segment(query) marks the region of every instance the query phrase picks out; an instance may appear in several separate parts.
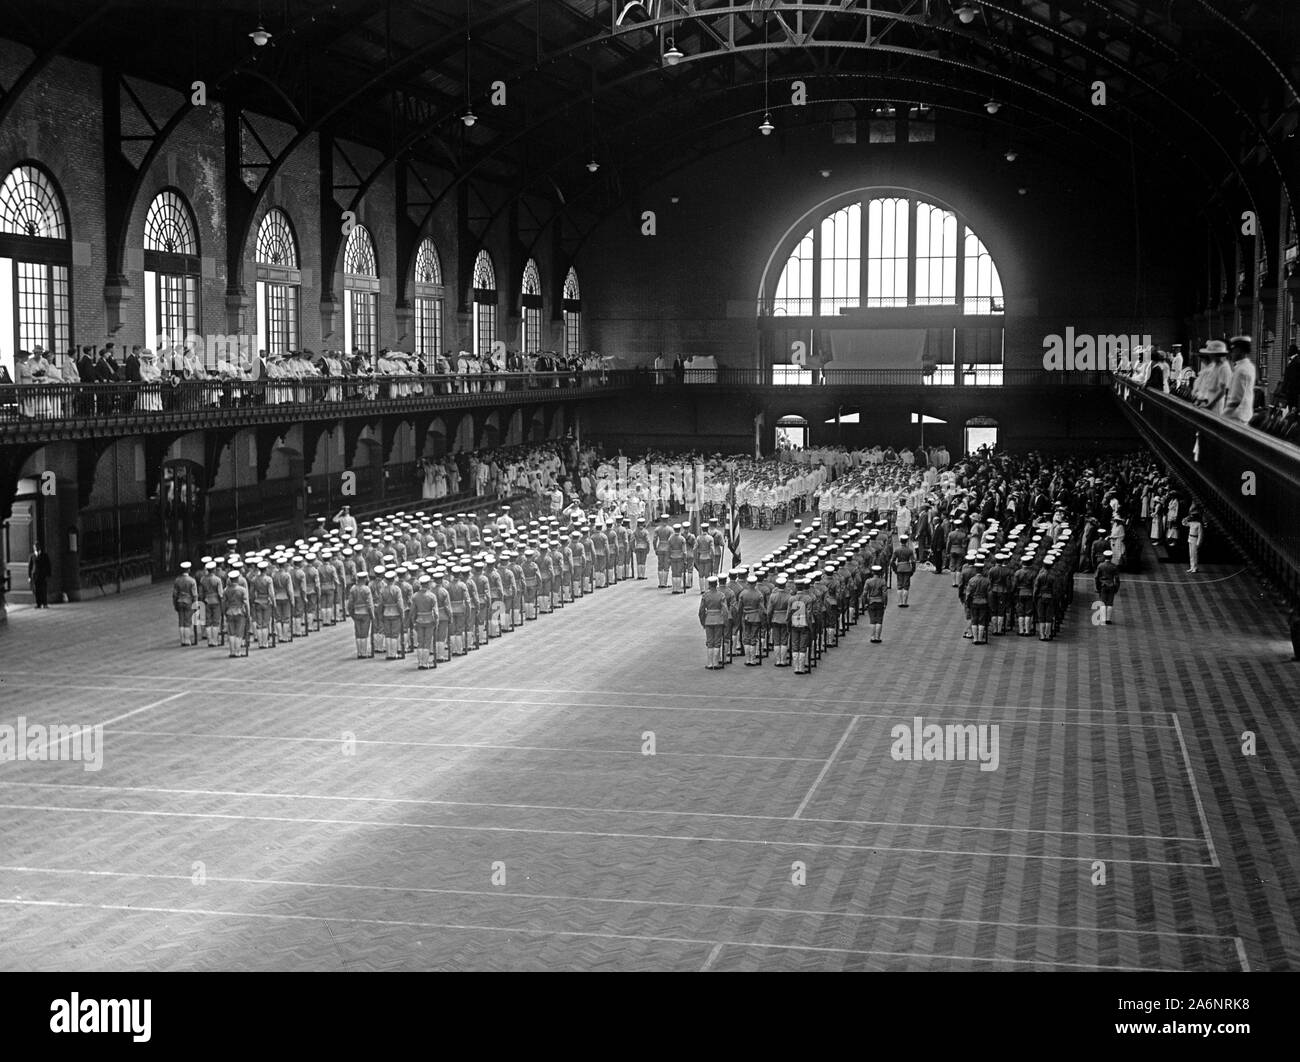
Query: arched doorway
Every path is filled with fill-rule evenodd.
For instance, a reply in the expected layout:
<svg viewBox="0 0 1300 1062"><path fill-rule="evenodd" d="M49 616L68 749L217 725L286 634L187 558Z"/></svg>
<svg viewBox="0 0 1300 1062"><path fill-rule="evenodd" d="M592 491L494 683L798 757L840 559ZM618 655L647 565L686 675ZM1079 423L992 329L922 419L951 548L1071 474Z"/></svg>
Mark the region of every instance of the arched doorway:
<svg viewBox="0 0 1300 1062"><path fill-rule="evenodd" d="M989 417L979 416L968 419L965 424L963 440L963 453L969 455L986 446L989 451L997 449L999 430L997 421Z"/></svg>
<svg viewBox="0 0 1300 1062"><path fill-rule="evenodd" d="M11 515L0 527L0 542L3 548L3 569L0 576L7 576L7 596L11 603L29 603L34 600L28 580L27 567L33 544L39 543L45 550L43 499L39 490L39 480L35 478L21 478L18 482Z"/></svg>
<svg viewBox="0 0 1300 1062"><path fill-rule="evenodd" d="M809 442L809 431L808 422L804 417L796 415L787 415L780 418L776 424L776 448L778 452L784 450L799 451L807 449Z"/></svg>

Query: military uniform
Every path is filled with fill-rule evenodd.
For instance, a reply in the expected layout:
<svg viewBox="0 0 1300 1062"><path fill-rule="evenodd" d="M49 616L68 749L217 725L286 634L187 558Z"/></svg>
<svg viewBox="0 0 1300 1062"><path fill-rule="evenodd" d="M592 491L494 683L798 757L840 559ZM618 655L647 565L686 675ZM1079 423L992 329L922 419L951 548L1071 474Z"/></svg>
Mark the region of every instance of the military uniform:
<svg viewBox="0 0 1300 1062"><path fill-rule="evenodd" d="M438 598L430 589L431 575L423 574L419 577L418 588L411 598L415 634L415 652L418 669L424 670L437 665L433 648L437 629Z"/></svg>
<svg viewBox="0 0 1300 1062"><path fill-rule="evenodd" d="M807 589L811 581L805 577L792 597L790 607L791 644L792 660L795 674L810 674L810 654L815 626L814 599Z"/></svg>
<svg viewBox="0 0 1300 1062"><path fill-rule="evenodd" d="M356 573L356 581L349 592L346 601L346 614L352 618L358 658L372 657L374 653L372 638L375 613L375 603L370 585L367 570L359 568Z"/></svg>
<svg viewBox="0 0 1300 1062"><path fill-rule="evenodd" d="M217 572L215 563L210 562L205 567L205 572L199 584L199 590L204 608L204 617L207 645L212 648L218 644L220 630L222 626L222 600L224 584Z"/></svg>
<svg viewBox="0 0 1300 1062"><path fill-rule="evenodd" d="M792 598L787 589L788 578L783 574L777 577L773 590L767 599L767 622L773 646L774 663L776 667L790 667L790 607Z"/></svg>
<svg viewBox="0 0 1300 1062"><path fill-rule="evenodd" d="M246 636L250 608L247 590L238 571L233 571L222 595L222 612L225 618L228 642L229 656L235 657L247 654Z"/></svg>
<svg viewBox="0 0 1300 1062"><path fill-rule="evenodd" d="M269 648L273 643L271 637L273 630L272 626L274 619L274 585L269 572L269 563L263 559L258 565L258 570L249 583L252 613L252 621L259 649Z"/></svg>
<svg viewBox="0 0 1300 1062"><path fill-rule="evenodd" d="M750 574L745 587L737 595L737 604L741 625L741 637L746 666L759 666L760 640L765 616L762 593L757 588L758 577Z"/></svg>
<svg viewBox="0 0 1300 1062"><path fill-rule="evenodd" d="M661 523L654 529L653 542L657 565L658 584L660 588L666 588L669 584L670 567L668 547L668 541L673 534L672 527L666 523Z"/></svg>
<svg viewBox="0 0 1300 1062"><path fill-rule="evenodd" d="M726 623L730 608L726 595L718 588L718 576L709 576L707 589L701 597L699 609L699 621L705 632L706 640L706 669L718 669L722 667L723 642L725 635Z"/></svg>
<svg viewBox="0 0 1300 1062"><path fill-rule="evenodd" d="M1105 625L1112 624L1113 606L1115 597L1120 585L1120 576L1118 567L1113 563L1113 551L1107 550L1102 553L1102 560L1097 566L1094 580L1097 593L1104 609L1103 616Z"/></svg>
<svg viewBox="0 0 1300 1062"><path fill-rule="evenodd" d="M987 644L987 634L991 616L991 601L992 583L984 571L983 562L976 562L976 570L966 585L966 595L969 606L973 631L973 644Z"/></svg>
<svg viewBox="0 0 1300 1062"><path fill-rule="evenodd" d="M684 575L686 559L686 546L680 524L674 524L670 535L667 540L667 553L672 583L672 594L679 594L684 592Z"/></svg>
<svg viewBox="0 0 1300 1062"><path fill-rule="evenodd" d="M883 566L876 564L871 567L871 574L864 582L860 597L860 610L866 612L871 630L870 642L875 643L882 643L884 614L888 601L888 588L883 577Z"/></svg>

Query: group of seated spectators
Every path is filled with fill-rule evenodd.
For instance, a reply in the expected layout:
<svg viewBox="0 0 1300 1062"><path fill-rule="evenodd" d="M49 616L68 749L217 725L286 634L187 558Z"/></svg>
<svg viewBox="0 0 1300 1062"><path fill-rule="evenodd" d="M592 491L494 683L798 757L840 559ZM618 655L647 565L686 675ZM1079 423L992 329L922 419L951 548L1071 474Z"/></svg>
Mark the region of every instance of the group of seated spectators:
<svg viewBox="0 0 1300 1062"><path fill-rule="evenodd" d="M0 365L0 384L21 387L17 397L0 395L0 403L15 404L20 415L40 418L225 406L336 401L507 390L507 376L525 376L527 387L558 388L593 382L606 383L608 360L593 351L567 356L551 351L532 353L509 351L499 342L492 352L476 355L463 351L424 355L385 348L376 353L302 350L281 353L262 350L254 357L228 350L205 362L190 345L160 345L157 350L137 345L120 351L113 341L98 347L88 345L59 356L40 347L16 352L13 377ZM41 390L55 384L122 385L97 391Z"/></svg>

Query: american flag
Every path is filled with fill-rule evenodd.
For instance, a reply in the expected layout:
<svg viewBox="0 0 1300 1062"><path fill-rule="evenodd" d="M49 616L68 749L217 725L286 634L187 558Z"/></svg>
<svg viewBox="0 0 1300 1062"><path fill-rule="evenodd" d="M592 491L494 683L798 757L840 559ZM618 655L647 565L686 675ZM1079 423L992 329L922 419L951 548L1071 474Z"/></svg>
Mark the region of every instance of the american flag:
<svg viewBox="0 0 1300 1062"><path fill-rule="evenodd" d="M729 514L729 523L727 539L727 544L732 556L732 566L738 564L741 556L740 527L739 512L736 500L736 483L734 470L730 480L728 500Z"/></svg>

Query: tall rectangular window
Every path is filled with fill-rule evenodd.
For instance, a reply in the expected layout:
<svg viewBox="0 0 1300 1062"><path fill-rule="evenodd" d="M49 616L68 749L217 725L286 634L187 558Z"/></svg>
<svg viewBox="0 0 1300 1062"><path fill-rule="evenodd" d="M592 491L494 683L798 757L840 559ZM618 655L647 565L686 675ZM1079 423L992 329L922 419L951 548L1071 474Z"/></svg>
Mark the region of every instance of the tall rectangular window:
<svg viewBox="0 0 1300 1062"><path fill-rule="evenodd" d="M267 283L265 287L266 309L266 346L270 353L284 353L298 348L298 287L294 285Z"/></svg>
<svg viewBox="0 0 1300 1062"><path fill-rule="evenodd" d="M428 296L417 296L415 300L415 315L417 351L426 357L426 367L433 372L433 357L442 350L441 328L442 312L442 299Z"/></svg>
<svg viewBox="0 0 1300 1062"><path fill-rule="evenodd" d="M197 280L194 276L159 273L157 277L157 315L155 337L165 337L170 343L182 343L186 336L198 333L197 292Z"/></svg>
<svg viewBox="0 0 1300 1062"><path fill-rule="evenodd" d="M821 226L821 269L820 314L837 314L840 309L858 307L861 299L860 273L861 261L861 205L855 203L823 219Z"/></svg>
<svg viewBox="0 0 1300 1062"><path fill-rule="evenodd" d="M908 305L907 282L908 260L909 205L907 200L900 198L874 199L870 202L868 218L867 305L871 307L904 307Z"/></svg>
<svg viewBox="0 0 1300 1062"><path fill-rule="evenodd" d="M537 353L541 348L541 308L524 306L523 311L522 329L523 348L526 353Z"/></svg>
<svg viewBox="0 0 1300 1062"><path fill-rule="evenodd" d="M975 234L967 228L964 243L965 258L964 267L964 313L981 315L998 314L1004 312L1003 293L997 268L987 250Z"/></svg>
<svg viewBox="0 0 1300 1062"><path fill-rule="evenodd" d="M490 352L492 344L497 338L496 321L497 306L492 303L481 303L476 301L473 308L474 322L474 332L477 345L477 350L472 353L480 354Z"/></svg>
<svg viewBox="0 0 1300 1062"><path fill-rule="evenodd" d="M350 323L350 348L348 353L361 352L372 357L377 351L377 293L350 289L348 295L351 306Z"/></svg>
<svg viewBox="0 0 1300 1062"><path fill-rule="evenodd" d="M773 305L773 315L810 316L815 312L813 304L813 273L815 261L815 247L814 234L810 231L796 246L779 279Z"/></svg>
<svg viewBox="0 0 1300 1062"><path fill-rule="evenodd" d="M953 213L926 203L918 203L916 219L916 306L956 304L957 243L958 223Z"/></svg>
<svg viewBox="0 0 1300 1062"><path fill-rule="evenodd" d="M565 310L564 315L564 329L565 351L566 356L572 357L580 353L581 345L581 312Z"/></svg>
<svg viewBox="0 0 1300 1062"><path fill-rule="evenodd" d="M68 271L66 266L17 261L14 270L16 318L18 349L31 350L37 345L58 353L66 353L69 345Z"/></svg>

